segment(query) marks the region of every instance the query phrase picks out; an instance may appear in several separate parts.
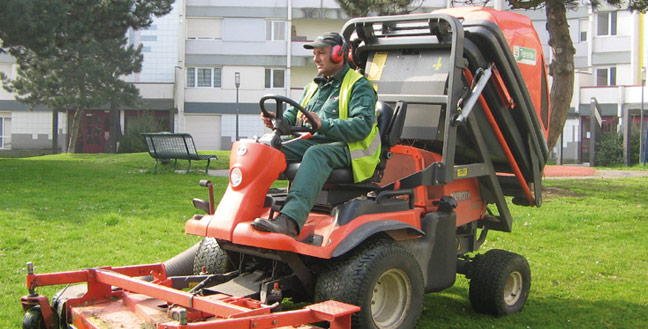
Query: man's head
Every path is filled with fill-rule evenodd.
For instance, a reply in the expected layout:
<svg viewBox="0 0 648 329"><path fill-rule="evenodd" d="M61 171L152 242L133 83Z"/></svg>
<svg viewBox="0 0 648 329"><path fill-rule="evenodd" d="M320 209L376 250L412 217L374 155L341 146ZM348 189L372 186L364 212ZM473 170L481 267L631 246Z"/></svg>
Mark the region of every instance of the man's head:
<svg viewBox="0 0 648 329"><path fill-rule="evenodd" d="M346 55L348 51L348 47L344 37L337 33L333 32L329 32L319 36L312 42L304 44L304 49L312 49L314 55L313 59L318 69L318 73L327 76L333 75L335 73L344 65Z"/></svg>

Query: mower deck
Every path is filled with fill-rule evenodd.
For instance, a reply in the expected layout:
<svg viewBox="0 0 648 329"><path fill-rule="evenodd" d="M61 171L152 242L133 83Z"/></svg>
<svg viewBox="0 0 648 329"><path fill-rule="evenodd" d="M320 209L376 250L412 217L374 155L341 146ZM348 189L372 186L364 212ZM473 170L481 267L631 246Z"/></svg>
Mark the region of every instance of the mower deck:
<svg viewBox="0 0 648 329"><path fill-rule="evenodd" d="M319 328L305 324L330 321L330 328L350 328L351 314L358 311L359 307L334 301L328 301L307 306L302 309L279 312L273 312L276 305L265 305L255 299L218 294L201 296L170 287L177 284L177 280L166 276L163 263L119 268L96 268L79 271L47 274L29 274L27 280L30 291L41 286L87 282L87 290L82 297L66 300L68 308L68 322L78 329L125 328L162 328L166 329L205 328L213 329L224 328L278 328L282 327ZM37 306L42 310L52 310L46 297L34 294L21 298L24 310ZM54 312L42 312L47 329L53 329L59 326L50 325ZM148 273L155 277L155 282L147 282L137 277ZM185 282L192 282L187 278Z"/></svg>

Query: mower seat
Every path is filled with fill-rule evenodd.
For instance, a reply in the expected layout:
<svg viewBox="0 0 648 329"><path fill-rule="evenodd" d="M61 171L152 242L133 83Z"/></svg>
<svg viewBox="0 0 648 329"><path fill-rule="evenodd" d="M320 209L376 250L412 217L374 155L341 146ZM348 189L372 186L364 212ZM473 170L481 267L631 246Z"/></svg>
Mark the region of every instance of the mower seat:
<svg viewBox="0 0 648 329"><path fill-rule="evenodd" d="M377 123L381 140L381 148L380 161L377 167L375 175L362 183L369 183L379 181L386 166L386 162L391 156L390 150L397 142L402 132L407 107L407 103L403 102L398 102L395 109L386 103L379 101L376 104L376 110ZM327 179L326 184L354 184L353 174L351 167L335 168ZM283 173L284 177L291 181L293 180L299 168L301 163L289 163L287 168Z"/></svg>

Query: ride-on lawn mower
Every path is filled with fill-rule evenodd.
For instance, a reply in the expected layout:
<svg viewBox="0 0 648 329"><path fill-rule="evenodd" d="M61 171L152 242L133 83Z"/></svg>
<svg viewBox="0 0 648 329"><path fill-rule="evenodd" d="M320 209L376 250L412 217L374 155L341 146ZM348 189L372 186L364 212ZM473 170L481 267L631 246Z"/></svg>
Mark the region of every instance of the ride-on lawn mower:
<svg viewBox="0 0 648 329"><path fill-rule="evenodd" d="M342 30L352 46L351 61L374 85L378 95L377 117L382 144L381 162L373 178L355 184L350 168L335 169L327 182L298 237L257 231L250 225L257 217L274 218L285 202L286 190L270 187L280 176L291 181L300 164L287 165L280 146L296 138L308 138L307 127L290 127L278 118L273 134L234 142L230 159L229 186L217 207L211 182L200 181L209 190L209 201L194 199L194 206L207 212L186 221L185 233L206 237L200 243L163 264L114 268L108 267L53 274L34 274L31 268L27 276L28 295L21 299L25 312L23 328L238 328L271 328L314 324L340 328L414 328L420 316L425 293L440 291L452 286L458 273L470 278L469 297L475 310L497 316L520 312L528 297L531 277L528 263L522 256L498 249L474 256L490 230L512 231L512 220L505 197L522 206L541 205L541 174L548 155L546 140L550 112L544 58L540 43L528 17L484 8L453 8L422 14L351 19ZM297 103L283 96L269 95L259 101L263 113L274 110L281 119L286 104L304 111ZM35 289L44 285L86 283L62 289L49 304L47 297L36 294ZM302 302L313 303L302 309L294 306Z"/></svg>

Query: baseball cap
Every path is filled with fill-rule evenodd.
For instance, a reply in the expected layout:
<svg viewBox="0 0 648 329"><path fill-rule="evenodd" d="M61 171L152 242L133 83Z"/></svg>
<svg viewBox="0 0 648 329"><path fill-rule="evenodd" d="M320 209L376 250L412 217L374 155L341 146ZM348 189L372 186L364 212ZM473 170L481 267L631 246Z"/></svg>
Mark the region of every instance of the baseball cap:
<svg viewBox="0 0 648 329"><path fill-rule="evenodd" d="M312 42L304 44L303 46L305 49L322 48L327 46L344 45L344 41L343 37L339 34L334 32L328 32L319 36Z"/></svg>

